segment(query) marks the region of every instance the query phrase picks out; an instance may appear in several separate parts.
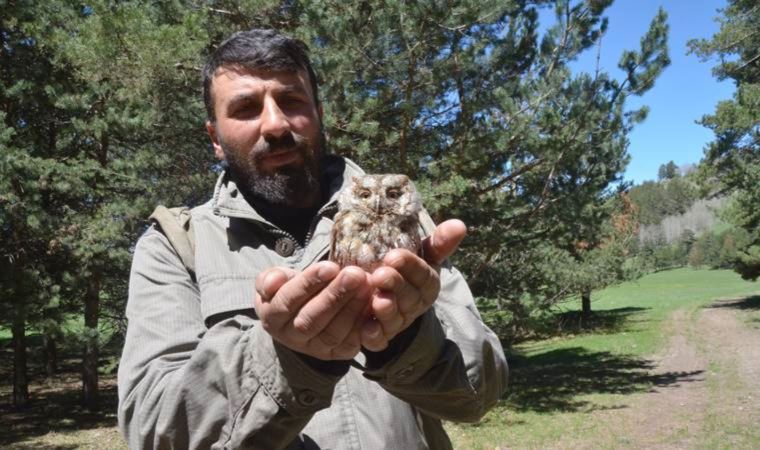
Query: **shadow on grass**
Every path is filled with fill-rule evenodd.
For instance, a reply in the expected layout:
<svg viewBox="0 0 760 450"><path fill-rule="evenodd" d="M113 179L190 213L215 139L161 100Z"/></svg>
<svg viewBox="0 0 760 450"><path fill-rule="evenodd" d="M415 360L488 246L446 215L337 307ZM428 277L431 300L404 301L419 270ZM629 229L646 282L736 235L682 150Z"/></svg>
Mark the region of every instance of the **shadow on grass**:
<svg viewBox="0 0 760 450"><path fill-rule="evenodd" d="M744 310L760 310L760 295L754 295L744 298L727 300L723 300L713 303L708 306L710 308L730 308Z"/></svg>
<svg viewBox="0 0 760 450"><path fill-rule="evenodd" d="M654 365L651 361L639 358L616 355L606 352L592 352L580 347L553 350L531 356L516 354L509 358L511 371L510 390L503 400L509 408L517 411L550 412L568 412L597 410L603 407L578 398L590 394L630 394L649 391L653 388L675 387L682 383L700 381L703 371L652 373Z"/></svg>
<svg viewBox="0 0 760 450"><path fill-rule="evenodd" d="M637 316L651 308L637 307L623 307L615 309L592 311L590 319L584 324L582 320L581 312L576 310L555 312L529 323L528 328L532 331L516 336L502 336L502 345L506 348L510 348L514 345L525 342L555 338L569 337L586 334L614 334L630 330L639 320Z"/></svg>
<svg viewBox="0 0 760 450"><path fill-rule="evenodd" d="M634 320L635 316L651 308L635 307L624 307L615 309L592 311L590 319L584 324L582 321L580 311L568 311L559 313L554 316L554 326L558 334L580 334L584 333L603 334L608 334L617 333L625 330L630 324Z"/></svg>
<svg viewBox="0 0 760 450"><path fill-rule="evenodd" d="M30 386L30 403L26 409L17 411L7 402L0 403L0 429L5 430L0 435L0 448L11 446L15 448L23 448L23 442L51 432L65 433L97 428L112 427L116 425L117 392L114 376L104 377L100 384L100 412L90 412L81 405L81 382L76 374L67 373L56 377L52 380ZM3 400L9 399L11 393L4 389ZM39 448L38 444L27 448ZM57 446L54 448L67 448Z"/></svg>
<svg viewBox="0 0 760 450"><path fill-rule="evenodd" d="M45 446L31 441L50 432L68 433L99 428L108 428L116 426L117 392L115 375L99 375L100 412L90 412L81 405L81 357L66 351L62 352L56 374L48 379L41 363L41 338L30 335L27 339L28 348L29 406L22 410L17 410L12 406L13 352L9 343L0 343L0 431L0 448L27 449L71 449L79 447L65 445ZM102 368L111 355L104 353L100 363Z"/></svg>

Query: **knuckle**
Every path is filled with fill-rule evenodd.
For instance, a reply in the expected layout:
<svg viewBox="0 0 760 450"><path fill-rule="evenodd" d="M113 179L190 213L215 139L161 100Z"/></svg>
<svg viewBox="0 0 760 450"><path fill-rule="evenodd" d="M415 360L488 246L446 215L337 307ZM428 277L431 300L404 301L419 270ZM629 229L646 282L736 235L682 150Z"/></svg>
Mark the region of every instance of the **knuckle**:
<svg viewBox="0 0 760 450"><path fill-rule="evenodd" d="M440 278L434 270L430 269L428 273L426 281L424 285L427 290L431 292L437 293L440 289Z"/></svg>
<svg viewBox="0 0 760 450"><path fill-rule="evenodd" d="M330 350L329 354L331 359L348 359L352 358L359 353L360 349L360 345L352 343L350 344L344 345Z"/></svg>
<svg viewBox="0 0 760 450"><path fill-rule="evenodd" d="M309 290L313 290L319 287L323 283L320 279L317 274L304 274L301 278L301 284L303 289Z"/></svg>
<svg viewBox="0 0 760 450"><path fill-rule="evenodd" d="M261 323L262 327L267 333L272 334L275 330L275 328L271 321L267 320L261 320Z"/></svg>
<svg viewBox="0 0 760 450"><path fill-rule="evenodd" d="M293 321L293 328L296 332L307 335L311 334L314 327L314 321L310 317L303 315L298 315Z"/></svg>
<svg viewBox="0 0 760 450"><path fill-rule="evenodd" d="M317 346L313 351L315 356L319 359L326 360L330 360L335 359L333 355L334 353L334 349L321 346Z"/></svg>
<svg viewBox="0 0 760 450"><path fill-rule="evenodd" d="M318 335L319 340L327 347L332 348L336 347L341 343L341 339L330 332L326 330Z"/></svg>
<svg viewBox="0 0 760 450"><path fill-rule="evenodd" d="M342 289L338 287L331 287L331 288L324 290L322 294L322 300L327 309L331 309L338 308L342 304L344 299L348 295L340 290Z"/></svg>
<svg viewBox="0 0 760 450"><path fill-rule="evenodd" d="M388 279L389 290L393 290L396 291L402 289L407 283L406 279L397 271L394 270L391 275Z"/></svg>

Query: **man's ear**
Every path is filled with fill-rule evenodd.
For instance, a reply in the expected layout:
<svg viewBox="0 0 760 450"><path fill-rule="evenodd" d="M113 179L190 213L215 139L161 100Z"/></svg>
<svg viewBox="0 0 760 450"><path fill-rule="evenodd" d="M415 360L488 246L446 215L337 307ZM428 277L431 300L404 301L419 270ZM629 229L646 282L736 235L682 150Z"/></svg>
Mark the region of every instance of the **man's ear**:
<svg viewBox="0 0 760 450"><path fill-rule="evenodd" d="M206 129L212 143L214 149L215 157L221 161L225 160L225 156L218 137L215 126L213 122L209 120L206 123Z"/></svg>

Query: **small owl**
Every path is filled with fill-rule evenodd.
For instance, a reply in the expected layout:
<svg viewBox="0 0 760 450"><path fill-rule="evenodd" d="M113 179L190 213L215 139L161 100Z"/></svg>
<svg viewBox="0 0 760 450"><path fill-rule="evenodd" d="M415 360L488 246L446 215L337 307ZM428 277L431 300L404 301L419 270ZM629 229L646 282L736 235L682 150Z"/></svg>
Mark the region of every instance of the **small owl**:
<svg viewBox="0 0 760 450"><path fill-rule="evenodd" d="M369 272L374 270L388 251L397 248L405 248L421 256L421 238L419 230L419 213L421 209L421 200L411 180L405 175L391 174L354 176L351 183L339 193L338 204L339 209L333 226L330 259L341 266L356 265Z"/></svg>

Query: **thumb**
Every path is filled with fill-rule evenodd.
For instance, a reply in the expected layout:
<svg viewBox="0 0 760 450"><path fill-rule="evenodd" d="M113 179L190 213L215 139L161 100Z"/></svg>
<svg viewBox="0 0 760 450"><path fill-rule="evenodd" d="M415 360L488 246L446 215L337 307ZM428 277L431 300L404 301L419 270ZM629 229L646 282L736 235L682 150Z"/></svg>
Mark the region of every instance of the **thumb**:
<svg viewBox="0 0 760 450"><path fill-rule="evenodd" d="M460 220L456 219L452 219L441 223L436 228L432 235L423 241L423 251L424 259L430 264L438 266L447 258L456 251L467 232L467 226Z"/></svg>

